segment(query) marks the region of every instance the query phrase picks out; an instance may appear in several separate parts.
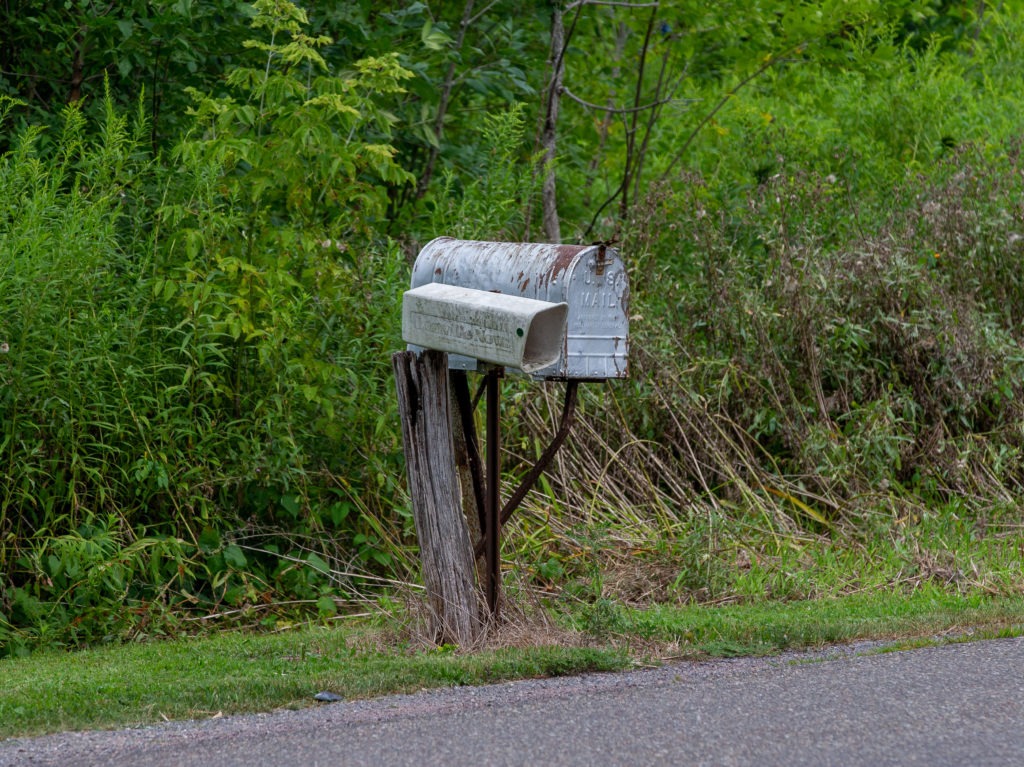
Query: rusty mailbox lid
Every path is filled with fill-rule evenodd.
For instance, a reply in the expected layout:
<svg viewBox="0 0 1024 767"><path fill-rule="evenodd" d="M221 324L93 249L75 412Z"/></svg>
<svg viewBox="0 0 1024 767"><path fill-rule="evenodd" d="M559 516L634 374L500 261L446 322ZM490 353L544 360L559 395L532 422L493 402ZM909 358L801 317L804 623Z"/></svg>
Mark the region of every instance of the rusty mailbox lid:
<svg viewBox="0 0 1024 767"><path fill-rule="evenodd" d="M629 288L626 270L616 249L603 245L561 245L537 243L501 243L438 237L423 247L415 261L411 283L412 289L434 282L479 290L490 291L568 305L564 348L556 363L531 373L534 379L577 380L600 380L626 377L628 372L628 316ZM457 369L476 370L479 364L474 358L449 355L449 367Z"/></svg>

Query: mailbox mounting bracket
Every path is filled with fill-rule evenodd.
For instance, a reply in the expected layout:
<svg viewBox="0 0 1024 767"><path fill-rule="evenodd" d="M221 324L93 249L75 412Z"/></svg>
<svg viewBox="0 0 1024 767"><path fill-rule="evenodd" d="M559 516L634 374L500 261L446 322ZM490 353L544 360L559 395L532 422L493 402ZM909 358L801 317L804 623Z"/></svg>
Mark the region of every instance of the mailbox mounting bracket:
<svg viewBox="0 0 1024 767"><path fill-rule="evenodd" d="M465 371L452 371L455 398L459 412L472 480L473 491L482 537L474 546L474 558L486 554L487 576L487 600L492 616L497 610L497 597L500 581L500 561L498 547L501 530L512 516L536 481L549 465L569 434L574 419L579 381L572 378L566 382L563 406L558 428L553 439L499 511L498 482L501 470L497 464L500 447L498 419L498 397L501 369L493 368L486 373L476 397L470 398ZM487 459L486 486L482 470L477 433L473 413L484 389L487 393Z"/></svg>

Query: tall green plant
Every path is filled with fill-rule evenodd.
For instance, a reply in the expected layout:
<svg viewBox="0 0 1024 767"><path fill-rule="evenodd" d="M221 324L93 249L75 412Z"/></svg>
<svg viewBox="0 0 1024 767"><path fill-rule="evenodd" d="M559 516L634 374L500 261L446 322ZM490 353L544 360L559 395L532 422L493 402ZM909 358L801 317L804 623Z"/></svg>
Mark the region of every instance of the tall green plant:
<svg viewBox="0 0 1024 767"><path fill-rule="evenodd" d="M537 173L539 157L529 157L525 150L525 105L516 104L504 111L485 116L479 132L479 143L486 151L485 162L465 174L458 174L452 169L446 169L441 186L433 198L432 229L434 233L472 239L521 240L528 230L530 210L538 190Z"/></svg>
<svg viewBox="0 0 1024 767"><path fill-rule="evenodd" d="M386 355L398 344L396 303L408 269L396 246L376 238L389 186L409 181L386 142L391 120L375 99L398 92L406 75L392 56L356 62L349 71L332 75L317 49L326 41L304 34L305 13L289 2L257 2L251 65L231 74L232 96L196 96L192 129L156 181L138 154L146 124L133 129L108 100L105 125L94 138L78 108L68 108L56 154L42 155L35 149L42 129L23 131L16 150L0 161L0 198L10 213L0 224L3 248L0 334L9 351L0 357L4 474L0 548L0 621L25 643L76 641L66 632L123 631L114 603L139 606L162 593L170 604L204 610L272 601L278 592L334 610L329 596L344 590L329 569L403 567L405 526L394 464L397 451ZM178 579L165 545L139 547L140 560L115 581L58 580L55 567L72 540L91 539L100 524L109 543L80 573L108 571L139 541L173 541L191 575ZM158 207L146 194L158 187Z"/></svg>
<svg viewBox="0 0 1024 767"><path fill-rule="evenodd" d="M322 424L339 417L338 406L355 395L344 390L346 348L356 327L340 332L333 318L348 302L357 259L367 259L370 234L386 206L386 185L411 179L394 161L394 150L380 140L391 130L388 116L375 102L376 95L398 92L407 74L392 57L362 60L342 75L332 76L318 50L328 40L304 34L305 12L291 3L260 0L252 26L268 36L245 44L263 57L260 65L236 69L227 80L236 95L216 98L196 94L195 127L175 151L185 182L171 192L181 199L163 207L160 214L167 277L156 282L155 293L175 306L182 359L187 371L182 397L224 413L228 419L244 418L257 425L240 468L244 481L277 484L283 494L296 489L305 505L304 475L319 466L310 453Z"/></svg>
<svg viewBox="0 0 1024 767"><path fill-rule="evenodd" d="M119 404L112 390L112 370L130 370L138 349L131 331L146 301L139 301L138 283L126 275L138 276L140 265L123 247L119 229L127 192L139 168L132 156L145 123L136 124L134 131L125 118L116 114L109 99L103 131L97 138L87 137L84 117L76 106L65 108L55 158L46 162L36 154L41 129L21 132L13 151L0 160L0 199L7 213L0 225L0 284L5 299L0 309L0 324L8 351L0 360L0 404L3 408L5 480L0 515L0 531L31 531L47 517L106 508L121 491L119 474L104 471L123 449Z"/></svg>

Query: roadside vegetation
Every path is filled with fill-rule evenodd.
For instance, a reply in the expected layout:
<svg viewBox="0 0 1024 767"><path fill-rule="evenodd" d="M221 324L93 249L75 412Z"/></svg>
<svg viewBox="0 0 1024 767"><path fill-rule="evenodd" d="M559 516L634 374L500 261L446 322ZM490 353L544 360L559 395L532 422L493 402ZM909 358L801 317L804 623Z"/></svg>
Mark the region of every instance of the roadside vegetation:
<svg viewBox="0 0 1024 767"><path fill-rule="evenodd" d="M67 15L0 18L15 43L0 52L0 660L4 679L23 678L0 702L7 734L68 726L19 697L40 684L22 655L46 665L114 658L96 646L130 643L123 658L173 656L182 646L138 643L245 629L269 634L206 638L203 648L296 646L276 656L343 652L359 638L299 628L364 612L404 615L365 647L416 648L417 562L389 359L400 342L400 303L418 247L437 235L510 240L615 241L631 277L631 378L583 388L574 433L506 532L503 552L509 618L558 628L538 634L566 647L473 658L432 650L420 659L442 683L625 665L627 649L659 655L762 651L865 636L924 635L973 622L1011 628L1024 584L1024 282L1023 15L1018 3L932 1L708 3L672 0L640 9L594 3L322 3L306 12L287 1L181 3L72 4ZM512 379L505 382L506 472L521 475L550 439L561 391ZM68 713L72 727L249 708L210 698L148 703L149 718ZM315 662L292 688L273 687L257 706L288 705L338 678ZM855 629L858 599L911 617Z"/></svg>
<svg viewBox="0 0 1024 767"><path fill-rule="evenodd" d="M222 632L204 637L88 648L73 654L52 650L4 661L4 684L0 691L0 739L74 730L140 726L180 719L196 719L299 708L444 687L489 684L512 680L647 668L665 661L772 655L831 643L879 640L856 648L858 652L885 652L927 645L1022 635L1021 598L997 600L952 595L939 588L925 588L908 597L876 593L827 601L725 606L713 609L698 605L637 610L612 605L582 606L561 625L516 616L478 648L437 647L414 639L401 627L411 616L384 606L372 617L335 619L327 625L298 627L284 632ZM808 662L823 657L811 655L784 662Z"/></svg>

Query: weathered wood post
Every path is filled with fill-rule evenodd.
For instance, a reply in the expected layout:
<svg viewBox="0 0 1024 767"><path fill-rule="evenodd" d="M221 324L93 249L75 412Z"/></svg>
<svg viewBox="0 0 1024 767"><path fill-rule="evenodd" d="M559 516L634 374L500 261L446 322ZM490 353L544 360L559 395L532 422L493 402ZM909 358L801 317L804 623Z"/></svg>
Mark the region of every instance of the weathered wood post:
<svg viewBox="0 0 1024 767"><path fill-rule="evenodd" d="M413 516L420 547L424 581L430 608L431 630L437 643L467 644L477 637L481 626L474 574L475 558L462 508L460 485L455 465L449 398L447 353L427 349L420 354L408 351L395 353L392 358L397 390Z"/></svg>

